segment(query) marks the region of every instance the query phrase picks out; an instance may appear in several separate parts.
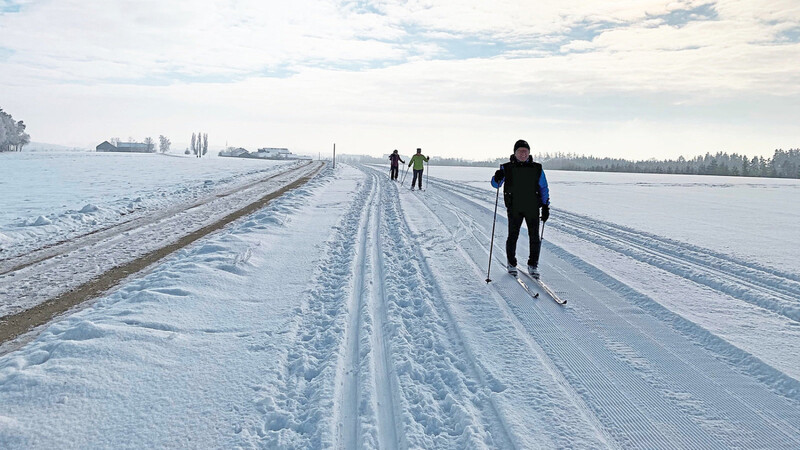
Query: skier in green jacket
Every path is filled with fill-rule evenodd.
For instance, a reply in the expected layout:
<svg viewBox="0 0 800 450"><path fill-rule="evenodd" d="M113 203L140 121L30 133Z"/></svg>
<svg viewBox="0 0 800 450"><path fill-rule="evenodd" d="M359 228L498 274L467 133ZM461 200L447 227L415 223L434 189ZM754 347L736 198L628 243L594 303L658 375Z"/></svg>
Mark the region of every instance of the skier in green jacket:
<svg viewBox="0 0 800 450"><path fill-rule="evenodd" d="M421 152L421 148L416 148L416 154L412 156L409 163L409 167L413 167L413 179L411 185L411 190L413 190L418 178L419 179L418 186L421 191L422 187L422 177L424 169L424 162L428 162L430 158L425 156Z"/></svg>

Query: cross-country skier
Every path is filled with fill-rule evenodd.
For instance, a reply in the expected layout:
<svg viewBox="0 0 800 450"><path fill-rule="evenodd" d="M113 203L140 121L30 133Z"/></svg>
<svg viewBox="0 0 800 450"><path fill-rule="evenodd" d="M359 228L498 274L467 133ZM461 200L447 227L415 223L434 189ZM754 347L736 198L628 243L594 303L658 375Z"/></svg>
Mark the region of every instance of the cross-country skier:
<svg viewBox="0 0 800 450"><path fill-rule="evenodd" d="M424 169L424 162L428 162L430 158L425 156L421 154L421 148L416 148L416 155L413 155L409 163L409 167L413 166L413 179L411 185L411 190L414 190L414 185L419 177L419 181L418 185L420 190L422 189L422 177Z"/></svg>
<svg viewBox="0 0 800 450"><path fill-rule="evenodd" d="M389 157L391 164L390 170L390 174L391 180L397 180L398 176L398 161L404 164L405 163L400 157L396 148Z"/></svg>
<svg viewBox="0 0 800 450"><path fill-rule="evenodd" d="M539 234L539 208L541 208L541 222L546 222L549 217L549 206L550 202L548 184L541 164L534 162L530 154L530 146L525 140L518 140L514 146L514 153L510 158L510 162L501 165L492 178L491 185L497 189L504 184L504 202L507 209L508 219L508 236L506 244L508 271L511 275L517 276L516 246L523 219L527 224L530 246L528 263L528 273L535 278L539 278L538 264L541 244Z"/></svg>

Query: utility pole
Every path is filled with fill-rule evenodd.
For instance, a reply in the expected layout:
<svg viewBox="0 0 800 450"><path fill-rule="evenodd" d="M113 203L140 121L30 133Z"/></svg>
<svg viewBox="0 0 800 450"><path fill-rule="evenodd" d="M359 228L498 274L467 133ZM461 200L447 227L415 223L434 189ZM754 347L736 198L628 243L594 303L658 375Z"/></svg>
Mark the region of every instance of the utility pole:
<svg viewBox="0 0 800 450"><path fill-rule="evenodd" d="M333 167L335 170L335 163L336 159L335 152L335 142L333 145Z"/></svg>

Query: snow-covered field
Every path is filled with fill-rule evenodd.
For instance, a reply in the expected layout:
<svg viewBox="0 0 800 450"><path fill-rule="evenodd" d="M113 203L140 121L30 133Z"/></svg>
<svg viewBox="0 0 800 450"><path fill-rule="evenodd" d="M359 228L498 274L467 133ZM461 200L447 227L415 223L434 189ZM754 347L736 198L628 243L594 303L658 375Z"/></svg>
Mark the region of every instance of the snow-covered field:
<svg viewBox="0 0 800 450"><path fill-rule="evenodd" d="M19 255L40 247L161 210L221 192L273 171L287 162L263 160L212 157L200 158L155 154L97 153L22 153L4 154L0 156L0 239L0 258Z"/></svg>
<svg viewBox="0 0 800 450"><path fill-rule="evenodd" d="M569 304L557 305L543 292L534 300L503 269L506 221L502 206L498 216L490 284L485 283L495 197L487 182L492 169L435 167L426 192L409 192L388 179L386 171L338 164L258 212L170 256L163 263L82 310L58 320L25 345L0 357L0 448L796 448L800 447L800 270L792 255L797 255L797 181L548 172L554 209L546 228L541 267L543 278ZM527 242L522 235L518 246L524 258Z"/></svg>
<svg viewBox="0 0 800 450"><path fill-rule="evenodd" d="M554 189L553 203L556 208L629 227L775 267L800 276L800 204L800 179L786 179L707 176L555 171L546 171L548 180ZM454 168L434 166L431 170L445 178L494 191L486 182L487 168Z"/></svg>

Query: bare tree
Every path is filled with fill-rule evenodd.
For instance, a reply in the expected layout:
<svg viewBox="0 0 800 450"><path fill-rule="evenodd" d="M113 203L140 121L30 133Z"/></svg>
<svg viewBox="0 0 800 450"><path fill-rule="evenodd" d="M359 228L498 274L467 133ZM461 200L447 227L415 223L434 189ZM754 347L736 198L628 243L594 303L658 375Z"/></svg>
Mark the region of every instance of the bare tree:
<svg viewBox="0 0 800 450"><path fill-rule="evenodd" d="M146 146L147 152L155 152L155 148L154 141L152 137L147 137L144 139L144 143Z"/></svg>
<svg viewBox="0 0 800 450"><path fill-rule="evenodd" d="M193 154L197 155L196 141L196 137L195 133L193 133L191 139L191 150Z"/></svg>
<svg viewBox="0 0 800 450"><path fill-rule="evenodd" d="M120 142L120 138L116 137L111 137L108 142L115 146L116 147L118 146Z"/></svg>
<svg viewBox="0 0 800 450"><path fill-rule="evenodd" d="M160 135L159 138L159 149L161 153L165 153L169 150L171 143L169 139L162 135Z"/></svg>
<svg viewBox="0 0 800 450"><path fill-rule="evenodd" d="M204 133L203 136L203 149L202 154L205 156L208 150L208 138L207 133Z"/></svg>

